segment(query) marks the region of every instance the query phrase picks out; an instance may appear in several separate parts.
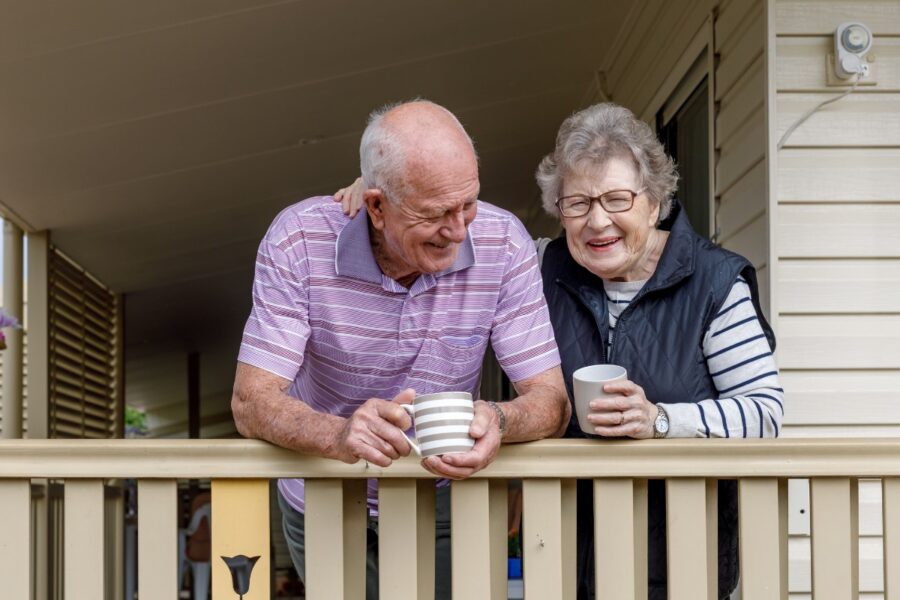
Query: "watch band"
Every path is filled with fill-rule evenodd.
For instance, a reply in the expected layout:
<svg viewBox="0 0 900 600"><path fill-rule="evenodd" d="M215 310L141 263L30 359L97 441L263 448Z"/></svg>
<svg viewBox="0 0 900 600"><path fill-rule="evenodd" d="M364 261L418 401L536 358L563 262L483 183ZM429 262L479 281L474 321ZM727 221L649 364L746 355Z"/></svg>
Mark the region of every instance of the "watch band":
<svg viewBox="0 0 900 600"><path fill-rule="evenodd" d="M498 419L499 431L501 436L505 433L507 424L507 420L506 416L504 412L496 402L492 401L488 401L487 404L497 413Z"/></svg>

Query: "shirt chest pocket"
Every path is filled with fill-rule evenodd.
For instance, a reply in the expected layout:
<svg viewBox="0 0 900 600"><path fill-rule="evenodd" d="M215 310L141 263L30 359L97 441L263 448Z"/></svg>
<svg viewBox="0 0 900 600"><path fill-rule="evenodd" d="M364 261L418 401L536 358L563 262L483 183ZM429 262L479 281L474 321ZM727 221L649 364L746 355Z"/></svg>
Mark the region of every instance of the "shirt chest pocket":
<svg viewBox="0 0 900 600"><path fill-rule="evenodd" d="M439 338L428 338L423 343L410 375L410 386L415 388L418 394L432 393L439 391L465 391L476 392L488 339L479 335L468 338L447 337Z"/></svg>

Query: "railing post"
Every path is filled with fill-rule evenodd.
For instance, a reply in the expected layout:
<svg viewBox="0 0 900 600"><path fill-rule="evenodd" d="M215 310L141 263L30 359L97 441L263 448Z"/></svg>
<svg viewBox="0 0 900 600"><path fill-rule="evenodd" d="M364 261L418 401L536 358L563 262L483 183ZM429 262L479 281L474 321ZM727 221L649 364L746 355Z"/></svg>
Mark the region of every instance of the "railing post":
<svg viewBox="0 0 900 600"><path fill-rule="evenodd" d="M212 541L211 561L212 597L218 599L235 598L231 573L223 558L243 555L250 558L258 556L258 560L250 572L249 591L243 595L244 600L268 600L270 596L269 491L269 481L256 479L231 480L225 479L213 479L211 487Z"/></svg>
<svg viewBox="0 0 900 600"><path fill-rule="evenodd" d="M491 600L507 600L508 590L508 484L507 480L491 479L489 483L490 538L491 572Z"/></svg>
<svg viewBox="0 0 900 600"><path fill-rule="evenodd" d="M714 600L717 596L717 481L692 478L666 480L667 500L667 545L668 567L668 592L670 600Z"/></svg>
<svg viewBox="0 0 900 600"><path fill-rule="evenodd" d="M368 513L366 502L366 480L305 479L305 498L306 592L308 600L329 600L333 598L352 600L363 600L365 596L367 519Z"/></svg>
<svg viewBox="0 0 900 600"><path fill-rule="evenodd" d="M560 479L524 479L523 484L523 537L522 541L525 594L527 598L559 598L563 597L568 570L563 567L563 487Z"/></svg>
<svg viewBox="0 0 900 600"><path fill-rule="evenodd" d="M16 598L29 599L32 595L30 562L33 541L31 537L31 489L29 480L0 480L0 585L2 585L4 598Z"/></svg>
<svg viewBox="0 0 900 600"><path fill-rule="evenodd" d="M638 600L647 598L647 481L628 479L596 479L594 483L594 517L595 587L597 600L615 600L626 598Z"/></svg>
<svg viewBox="0 0 900 600"><path fill-rule="evenodd" d="M104 491L102 479L87 479L85 480L66 480L64 490L64 597L69 598L100 599L105 598L104 553Z"/></svg>
<svg viewBox="0 0 900 600"><path fill-rule="evenodd" d="M367 533L368 525L367 479L349 479L343 481L343 537L342 535L344 570L343 578L344 584L344 600L365 600L366 592Z"/></svg>
<svg viewBox="0 0 900 600"><path fill-rule="evenodd" d="M884 574L885 600L900 600L900 477L885 477L882 481L882 497L884 557L883 570Z"/></svg>
<svg viewBox="0 0 900 600"><path fill-rule="evenodd" d="M785 483L773 478L754 479L746 478L739 481L740 556L741 588L743 597L764 600L781 600L786 596L787 590L782 588L781 524L782 523L780 489Z"/></svg>
<svg viewBox="0 0 900 600"><path fill-rule="evenodd" d="M812 592L816 600L842 600L857 596L859 592L858 581L858 483L856 479L833 477L819 477L810 479Z"/></svg>
<svg viewBox="0 0 900 600"><path fill-rule="evenodd" d="M178 565L177 546L178 548L177 485L175 480L138 480L138 574L139 596L142 600L169 600L178 596L178 583L177 579Z"/></svg>
<svg viewBox="0 0 900 600"><path fill-rule="evenodd" d="M491 593L491 561L489 493L489 481L485 479L471 479L452 482L451 495L452 595L454 599L489 598Z"/></svg>
<svg viewBox="0 0 900 600"><path fill-rule="evenodd" d="M435 574L435 502L434 481L421 481L431 486L418 486L415 479L383 479L379 483L379 597L401 600L428 600L434 598Z"/></svg>

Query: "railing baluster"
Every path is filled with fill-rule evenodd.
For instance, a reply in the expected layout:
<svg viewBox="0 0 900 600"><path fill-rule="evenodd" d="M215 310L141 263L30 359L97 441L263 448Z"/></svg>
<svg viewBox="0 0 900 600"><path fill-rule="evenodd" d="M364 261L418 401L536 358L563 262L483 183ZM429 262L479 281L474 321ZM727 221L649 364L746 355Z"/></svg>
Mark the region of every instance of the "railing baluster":
<svg viewBox="0 0 900 600"><path fill-rule="evenodd" d="M379 585L380 597L401 600L428 600L434 597L435 504L434 483L429 480L422 480L426 485L418 486L415 479L384 479L379 482Z"/></svg>
<svg viewBox="0 0 900 600"><path fill-rule="evenodd" d="M177 529L178 525L177 510L177 486L175 480L138 480L138 575L139 595L142 600L170 600L178 595L177 571Z"/></svg>
<svg viewBox="0 0 900 600"><path fill-rule="evenodd" d="M3 586L3 596L10 598L31 598L30 560L33 541L31 537L31 492L29 480L0 480L0 513L2 520L0 527L0 580Z"/></svg>
<svg viewBox="0 0 900 600"><path fill-rule="evenodd" d="M366 592L367 531L368 525L367 480L363 479L349 479L343 481L343 549L344 571L343 575L344 585L343 600L365 600Z"/></svg>
<svg viewBox="0 0 900 600"><path fill-rule="evenodd" d="M596 596L599 600L617 600L622 598L647 599L647 480L617 479L596 479L594 483L594 520Z"/></svg>
<svg viewBox="0 0 900 600"><path fill-rule="evenodd" d="M508 486L507 480L491 479L489 485L490 536L491 574L491 600L506 600L508 596Z"/></svg>
<svg viewBox="0 0 900 600"><path fill-rule="evenodd" d="M577 479L562 479L561 484L561 499L562 535L561 539L562 549L562 599L567 600L575 600L577 595Z"/></svg>
<svg viewBox="0 0 900 600"><path fill-rule="evenodd" d="M235 594L230 570L222 558L243 555L251 558L255 556L259 557L251 572L249 592L244 594L244 600L268 600L270 596L269 515L269 481L257 479L230 480L226 479L213 479L211 487L212 543L211 558L212 566L212 598L233 598Z"/></svg>
<svg viewBox="0 0 900 600"><path fill-rule="evenodd" d="M563 593L565 577L562 562L563 533L562 516L563 497L562 484L559 479L524 479L523 484L523 538L522 542L525 594L527 598L560 598Z"/></svg>
<svg viewBox="0 0 900 600"><path fill-rule="evenodd" d="M491 591L491 553L490 536L489 481L484 479L470 479L452 482L451 498L452 582L452 595L454 599L489 598Z"/></svg>
<svg viewBox="0 0 900 600"><path fill-rule="evenodd" d="M366 504L366 480L342 482L338 479L305 479L305 504L306 596L311 600L329 600L333 598L361 600L365 597L366 524L368 516Z"/></svg>
<svg viewBox="0 0 900 600"><path fill-rule="evenodd" d="M884 557L884 567L885 600L900 600L900 477L885 477L882 481L882 498Z"/></svg>
<svg viewBox="0 0 900 600"><path fill-rule="evenodd" d="M858 483L856 479L819 477L810 479L810 493L812 572L812 592L816 600L844 600L858 595Z"/></svg>
<svg viewBox="0 0 900 600"><path fill-rule="evenodd" d="M781 600L788 591L781 589L782 580L781 533L781 517L780 486L786 485L785 481L771 478L743 479L739 481L740 555L741 588L743 597L764 600Z"/></svg>
<svg viewBox="0 0 900 600"><path fill-rule="evenodd" d="M670 600L700 600L706 598L713 600L717 597L717 492L716 481L692 478L666 480L667 500L667 545L668 567L668 592Z"/></svg>
<svg viewBox="0 0 900 600"><path fill-rule="evenodd" d="M102 480L94 479L66 480L64 490L64 582L66 598L95 598L100 599L105 597L104 558L104 493Z"/></svg>

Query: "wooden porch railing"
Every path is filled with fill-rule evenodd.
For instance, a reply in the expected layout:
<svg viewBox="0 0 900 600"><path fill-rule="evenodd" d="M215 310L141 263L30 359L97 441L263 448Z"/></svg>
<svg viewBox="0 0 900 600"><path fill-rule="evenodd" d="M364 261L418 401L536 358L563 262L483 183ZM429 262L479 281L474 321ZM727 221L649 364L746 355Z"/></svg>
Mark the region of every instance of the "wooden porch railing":
<svg viewBox="0 0 900 600"><path fill-rule="evenodd" d="M858 595L858 478L883 479L885 598L900 598L900 439L781 440L673 440L630 442L554 440L505 447L491 467L468 480L452 484L453 589L455 599L506 598L506 479L523 479L524 582L527 599L574 599L575 479L593 479L598 598L646 598L646 510L648 478L667 480L670 598L676 600L715 598L716 478L739 479L741 583L744 600L787 598L787 478L810 478L813 596L818 600L846 600ZM268 483L269 478L302 476L307 478L307 597L311 600L364 597L365 478L380 478L380 565L382 598L427 599L433 587L434 479L411 458L384 469L305 457L255 441L22 440L0 442L0 583L7 598L31 598L31 479L65 479L65 598L104 599L103 480L111 478L138 478L139 593L141 600L170 600L176 596L176 479L212 478L213 598L235 598L229 573L220 556L260 555L246 599L269 598Z"/></svg>

